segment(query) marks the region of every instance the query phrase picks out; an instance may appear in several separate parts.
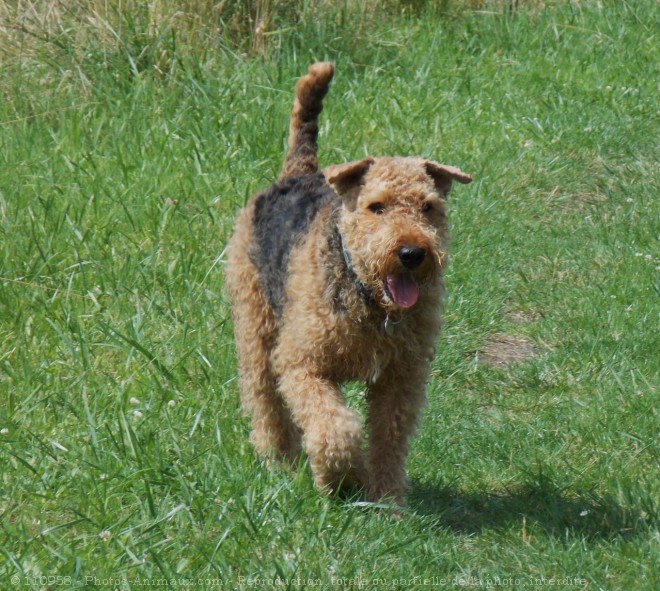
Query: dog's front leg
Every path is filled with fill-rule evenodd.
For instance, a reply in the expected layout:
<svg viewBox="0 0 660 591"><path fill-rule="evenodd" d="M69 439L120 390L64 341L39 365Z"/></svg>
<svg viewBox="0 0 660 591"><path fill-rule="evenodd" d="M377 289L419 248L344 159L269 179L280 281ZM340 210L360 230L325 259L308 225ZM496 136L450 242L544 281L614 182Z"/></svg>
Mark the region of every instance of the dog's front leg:
<svg viewBox="0 0 660 591"><path fill-rule="evenodd" d="M424 404L427 373L426 367L419 367L414 371L403 372L400 367L390 366L368 390L368 408L367 424L369 431L369 453L368 457L369 479L367 494L370 501L392 502L401 505L405 505L404 494L407 486L406 465L410 439L416 427Z"/></svg>
<svg viewBox="0 0 660 591"><path fill-rule="evenodd" d="M317 487L328 492L362 486L364 479L364 463L362 448L362 425L359 416L347 407L340 391L333 382L309 372L308 368L289 368L281 374L279 382L281 393L291 411L294 421L303 432L303 446L308 456Z"/></svg>

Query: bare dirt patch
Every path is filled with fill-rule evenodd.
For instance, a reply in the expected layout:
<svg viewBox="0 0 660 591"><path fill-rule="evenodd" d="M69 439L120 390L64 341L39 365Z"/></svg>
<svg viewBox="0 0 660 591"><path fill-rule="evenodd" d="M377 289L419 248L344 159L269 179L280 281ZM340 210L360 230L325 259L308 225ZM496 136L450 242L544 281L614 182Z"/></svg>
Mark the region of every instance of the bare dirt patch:
<svg viewBox="0 0 660 591"><path fill-rule="evenodd" d="M530 340L523 336L500 333L497 333L489 337L484 348L476 353L477 362L481 364L504 369L508 368L510 365L538 357L538 351L532 344Z"/></svg>
<svg viewBox="0 0 660 591"><path fill-rule="evenodd" d="M539 320L540 314L532 310L514 310L507 312L505 316L508 321L514 324L524 324L537 322Z"/></svg>

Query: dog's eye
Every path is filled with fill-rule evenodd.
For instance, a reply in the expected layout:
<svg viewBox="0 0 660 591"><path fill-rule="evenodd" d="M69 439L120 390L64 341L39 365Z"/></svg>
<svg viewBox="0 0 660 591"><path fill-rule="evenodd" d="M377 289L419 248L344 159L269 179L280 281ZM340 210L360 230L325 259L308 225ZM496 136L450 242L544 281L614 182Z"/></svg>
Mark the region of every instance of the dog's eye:
<svg viewBox="0 0 660 591"><path fill-rule="evenodd" d="M424 202L421 208L422 213L430 213L432 210L433 212L433 205L429 202Z"/></svg>
<svg viewBox="0 0 660 591"><path fill-rule="evenodd" d="M377 203L372 203L368 205L368 209L373 213L379 215L383 213L385 209L383 204L379 202L375 202Z"/></svg>

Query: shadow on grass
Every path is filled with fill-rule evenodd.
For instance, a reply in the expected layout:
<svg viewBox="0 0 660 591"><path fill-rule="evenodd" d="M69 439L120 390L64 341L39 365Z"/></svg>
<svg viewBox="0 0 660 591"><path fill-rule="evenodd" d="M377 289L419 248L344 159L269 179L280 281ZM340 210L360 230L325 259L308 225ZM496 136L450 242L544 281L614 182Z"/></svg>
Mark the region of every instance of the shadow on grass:
<svg viewBox="0 0 660 591"><path fill-rule="evenodd" d="M575 536L596 539L629 538L637 536L647 529L642 511L634 511L623 507L610 498L597 497L589 493L576 493L571 496L556 490L551 490L532 485L521 487L515 490L495 493L481 492L463 492L450 486L435 488L413 482L409 502L412 509L419 514L437 517L438 526L448 528L458 533L478 534L488 530L513 527L517 523L523 537L533 529L540 528L553 537Z"/></svg>

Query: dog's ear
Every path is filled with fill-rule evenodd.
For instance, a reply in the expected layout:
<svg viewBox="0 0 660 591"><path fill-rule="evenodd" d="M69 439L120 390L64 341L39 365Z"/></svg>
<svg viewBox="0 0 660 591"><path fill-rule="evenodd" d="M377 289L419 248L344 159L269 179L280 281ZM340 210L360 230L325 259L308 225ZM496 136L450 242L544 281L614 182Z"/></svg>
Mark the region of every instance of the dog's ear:
<svg viewBox="0 0 660 591"><path fill-rule="evenodd" d="M457 181L464 184L470 183L472 179L471 177L457 168L452 166L440 164L433 161L426 160L424 164L426 171L433 180L439 192L446 196L450 192L452 181Z"/></svg>
<svg viewBox="0 0 660 591"><path fill-rule="evenodd" d="M353 210L361 187L362 187L365 175L375 160L369 156L361 160L344 164L332 165L324 169L323 173L327 181L340 196L350 211Z"/></svg>

